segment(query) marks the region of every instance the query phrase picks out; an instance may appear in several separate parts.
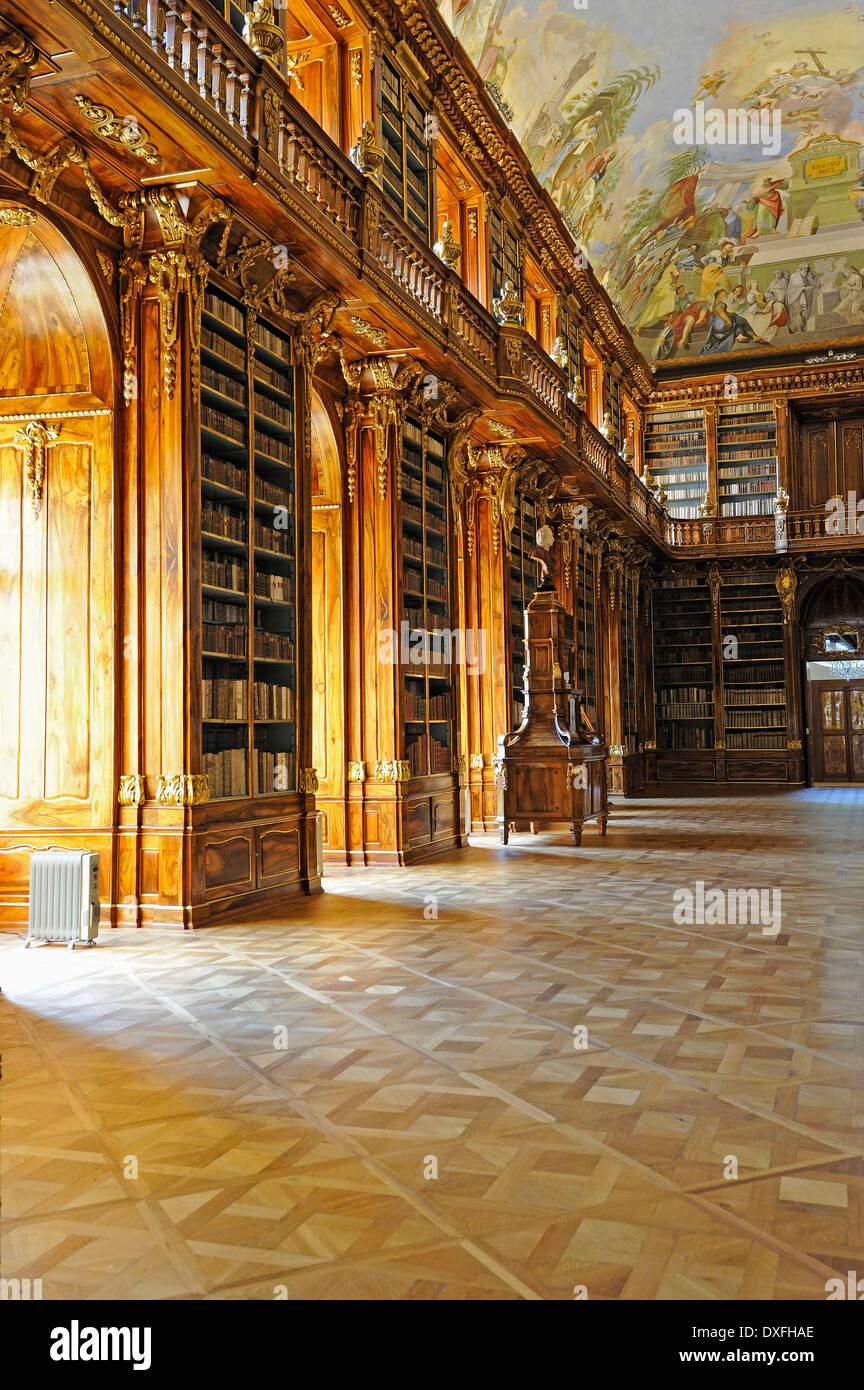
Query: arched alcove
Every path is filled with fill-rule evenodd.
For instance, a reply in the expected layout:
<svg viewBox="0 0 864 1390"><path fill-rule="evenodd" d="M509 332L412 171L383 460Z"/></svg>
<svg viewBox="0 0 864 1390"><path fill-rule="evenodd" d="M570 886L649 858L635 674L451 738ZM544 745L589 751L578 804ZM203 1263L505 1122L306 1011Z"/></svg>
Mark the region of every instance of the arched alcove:
<svg viewBox="0 0 864 1390"><path fill-rule="evenodd" d="M312 685L313 689L312 730L313 762L320 780L316 803L322 814L325 858L333 862L345 862L346 837L345 816L345 705L342 538L342 473L338 447L331 419L320 396L313 391L311 412L312 458L311 506L312 510Z"/></svg>
<svg viewBox="0 0 864 1390"><path fill-rule="evenodd" d="M805 594L800 606L807 679L809 746L811 774L816 782L864 782L864 582L857 576L840 572L817 583Z"/></svg>
<svg viewBox="0 0 864 1390"><path fill-rule="evenodd" d="M6 203L0 223L0 535L0 654L8 696L0 726L0 917L25 921L30 850L51 846L88 848L101 854L103 897L110 899L116 798L115 749L115 541L112 348L98 293L74 247L44 212Z"/></svg>

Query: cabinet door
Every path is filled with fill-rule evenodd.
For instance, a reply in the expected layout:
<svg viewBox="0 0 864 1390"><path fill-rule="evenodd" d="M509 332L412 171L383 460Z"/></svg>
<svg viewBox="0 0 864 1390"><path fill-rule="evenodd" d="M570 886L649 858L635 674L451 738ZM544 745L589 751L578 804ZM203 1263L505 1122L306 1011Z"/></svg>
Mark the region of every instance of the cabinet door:
<svg viewBox="0 0 864 1390"><path fill-rule="evenodd" d="M864 496L864 421L857 419L838 423L837 469L838 473L837 492L845 498L847 493L854 492L858 498Z"/></svg>
<svg viewBox="0 0 864 1390"><path fill-rule="evenodd" d="M833 426L829 425L807 425L802 432L803 480L803 504L805 509L823 510L828 499L836 493Z"/></svg>
<svg viewBox="0 0 864 1390"><path fill-rule="evenodd" d="M848 689L848 707L850 770L852 781L864 780L864 685L854 685Z"/></svg>
<svg viewBox="0 0 864 1390"><path fill-rule="evenodd" d="M846 690L844 686L821 685L817 697L822 756L823 773L826 779L845 780L847 776L847 739Z"/></svg>

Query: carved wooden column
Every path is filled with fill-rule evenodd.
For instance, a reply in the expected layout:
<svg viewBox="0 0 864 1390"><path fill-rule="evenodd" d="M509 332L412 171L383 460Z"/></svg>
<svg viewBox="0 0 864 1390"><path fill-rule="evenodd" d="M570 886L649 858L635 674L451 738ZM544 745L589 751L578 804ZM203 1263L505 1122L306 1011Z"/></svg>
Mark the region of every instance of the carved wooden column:
<svg viewBox="0 0 864 1390"><path fill-rule="evenodd" d="M803 637L800 623L797 619L798 605L796 601L797 575L791 564L778 569L775 581L782 605L784 660L786 685L788 776L790 782L802 782L804 778L803 734L806 715L802 709L801 673L803 657Z"/></svg>
<svg viewBox="0 0 864 1390"><path fill-rule="evenodd" d="M711 564L708 571L708 584L711 600L712 627L711 632L712 654L712 683L714 702L714 737L715 781L724 782L727 776L726 759L725 698L725 678L721 620L721 594L722 576L718 565Z"/></svg>

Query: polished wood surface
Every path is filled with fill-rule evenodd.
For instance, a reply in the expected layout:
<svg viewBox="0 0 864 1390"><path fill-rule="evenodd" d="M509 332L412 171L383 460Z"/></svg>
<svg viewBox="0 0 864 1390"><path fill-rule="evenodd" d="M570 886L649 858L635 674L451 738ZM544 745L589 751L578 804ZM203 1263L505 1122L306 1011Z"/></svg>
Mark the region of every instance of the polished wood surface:
<svg viewBox="0 0 864 1390"><path fill-rule="evenodd" d="M859 1261L864 1139L861 1108L860 867L864 791L823 787L788 795L617 804L608 844L586 835L577 876L565 831L515 841L504 851L491 836L434 868L341 870L327 879L327 893L271 915L193 935L104 931L93 951L25 950L13 936L0 936L4 1138L4 1276L41 1276L44 1300L273 1299L280 1284L291 1298L572 1300L578 1284L595 1300L824 1302L827 1282ZM704 885L783 886L779 936L752 925L673 924L673 892ZM813 899L815 881L831 883L830 903Z"/></svg>

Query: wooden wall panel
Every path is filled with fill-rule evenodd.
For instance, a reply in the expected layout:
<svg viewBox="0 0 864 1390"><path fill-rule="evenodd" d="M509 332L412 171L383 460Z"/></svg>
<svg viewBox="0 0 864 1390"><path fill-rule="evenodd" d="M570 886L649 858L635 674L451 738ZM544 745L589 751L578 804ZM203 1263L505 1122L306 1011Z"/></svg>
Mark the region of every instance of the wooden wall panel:
<svg viewBox="0 0 864 1390"><path fill-rule="evenodd" d="M51 450L46 482L47 507L45 643L46 653L44 788L44 798L73 797L84 802L90 794L92 659L107 655L92 647L92 596L98 605L103 595L92 593L94 582L91 525L91 449L65 445L60 441ZM111 728L94 728L95 736L110 739Z"/></svg>
<svg viewBox="0 0 864 1390"><path fill-rule="evenodd" d="M0 720L0 797L15 800L19 797L19 751L21 731L21 693L22 571L22 454L0 436L0 532L3 548L3 562L0 566L0 665L4 683L3 716Z"/></svg>

